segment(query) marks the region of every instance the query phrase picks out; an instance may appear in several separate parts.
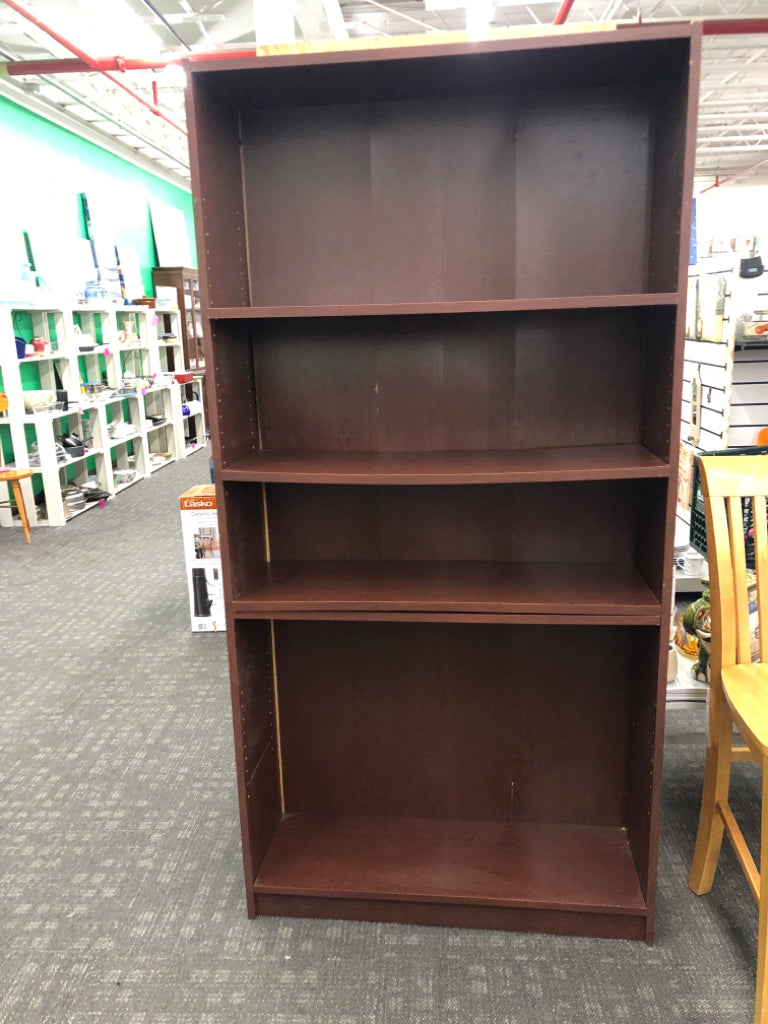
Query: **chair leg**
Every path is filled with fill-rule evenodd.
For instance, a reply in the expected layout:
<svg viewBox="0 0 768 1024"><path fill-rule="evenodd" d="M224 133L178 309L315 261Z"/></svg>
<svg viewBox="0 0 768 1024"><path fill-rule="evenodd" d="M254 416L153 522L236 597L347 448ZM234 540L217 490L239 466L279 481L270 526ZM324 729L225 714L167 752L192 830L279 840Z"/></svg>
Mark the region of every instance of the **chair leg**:
<svg viewBox="0 0 768 1024"><path fill-rule="evenodd" d="M760 872L758 940L757 985L754 1024L768 1024L768 848L768 757L761 760L762 776L762 803L760 853Z"/></svg>
<svg viewBox="0 0 768 1024"><path fill-rule="evenodd" d="M696 894L701 895L710 891L712 886L721 848L724 829L723 821L717 810L718 803L727 803L730 779L733 720L719 686L714 683L710 696L710 732L713 742L707 749L700 816L696 844L689 879L689 886Z"/></svg>
<svg viewBox="0 0 768 1024"><path fill-rule="evenodd" d="M26 511L23 494L18 480L12 480L12 488L16 505L18 510L21 523L23 527L27 543L31 543L29 524Z"/></svg>

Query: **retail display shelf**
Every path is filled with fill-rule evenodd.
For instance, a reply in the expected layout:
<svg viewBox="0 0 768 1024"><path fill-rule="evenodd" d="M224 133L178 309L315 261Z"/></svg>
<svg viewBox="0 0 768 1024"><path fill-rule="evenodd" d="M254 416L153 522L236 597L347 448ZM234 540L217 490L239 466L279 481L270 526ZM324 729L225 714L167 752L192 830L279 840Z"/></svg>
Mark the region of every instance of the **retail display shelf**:
<svg viewBox="0 0 768 1024"><path fill-rule="evenodd" d="M137 483L144 479L146 475L137 473L136 477L130 481L115 485L115 494L118 494L130 487L134 486Z"/></svg>
<svg viewBox="0 0 768 1024"><path fill-rule="evenodd" d="M134 399L138 397L138 392L132 391L134 392L115 394L101 400L104 405L112 403L130 399Z"/></svg>
<svg viewBox="0 0 768 1024"><path fill-rule="evenodd" d="M95 448L93 449L87 449L84 455L75 457L68 457L66 462L59 462L59 470L64 469L68 466L83 462L92 457L105 454L102 448Z"/></svg>
<svg viewBox="0 0 768 1024"><path fill-rule="evenodd" d="M43 417L52 421L66 417L74 413L81 411L84 407L76 406L70 406L69 410L44 410L34 413L27 413L20 417L21 421L28 424L33 424L38 421L38 417Z"/></svg>
<svg viewBox="0 0 768 1024"><path fill-rule="evenodd" d="M35 363L44 363L67 358L65 353L57 351L42 355L25 356L19 360L20 365Z"/></svg>
<svg viewBox="0 0 768 1024"><path fill-rule="evenodd" d="M66 515L67 522L80 516L94 508L102 507L99 501L93 501L91 502L87 502L82 509L74 510L67 510ZM104 501L111 500L112 496L110 494L109 498L101 499Z"/></svg>
<svg viewBox="0 0 768 1024"><path fill-rule="evenodd" d="M519 450L506 452L490 451L367 453L361 452L263 451L246 456L223 468L221 475L224 480L273 482L413 484L531 482L669 477L670 466L640 444Z"/></svg>
<svg viewBox="0 0 768 1024"><path fill-rule="evenodd" d="M174 458L186 457L182 403L188 392L171 375L186 372L181 347L165 343L181 331L179 312L164 312L158 318L145 307L66 305L55 308L34 302L10 306L0 305L0 368L8 404L7 414L1 418L5 456L20 468L28 467L37 449L42 466L33 466L33 477L20 483L31 525L63 526L69 519L61 492L71 483L77 486L84 482L86 460L104 452L124 452L130 443L137 445L137 467L149 476L147 437L163 439L154 445L170 452ZM93 446L84 456L61 463L57 457L57 436L67 433L91 440ZM26 412L29 391L46 392L68 401L67 409L51 408L38 412ZM102 492L112 495L116 493L114 470L110 459L96 458L93 474ZM16 336L23 336L28 345L33 337L43 339L51 351L19 360ZM110 422L131 420L130 435L109 438ZM13 526L14 514L0 504L0 526ZM106 388L94 395L85 393L87 383L106 382ZM133 376L147 381L151 386L131 389L127 383ZM163 434L147 423L159 415L163 417ZM122 329L135 331L127 345L118 341ZM130 413L120 414L119 406L130 402ZM204 416L196 434L205 438ZM69 466L75 467L68 475L59 471ZM13 309L26 315L14 320ZM93 346L84 338L98 341Z"/></svg>
<svg viewBox="0 0 768 1024"><path fill-rule="evenodd" d="M175 457L172 457L162 462L153 464L150 461L150 473L154 473L166 467L176 461L177 461Z"/></svg>
<svg viewBox="0 0 768 1024"><path fill-rule="evenodd" d="M137 431L132 434L117 438L110 438L109 443L110 448L133 441L141 437L141 433Z"/></svg>
<svg viewBox="0 0 768 1024"><path fill-rule="evenodd" d="M465 313L575 310L651 306L674 306L678 300L675 292L574 296L565 297L553 296L480 300L354 304L215 307L209 309L208 314L211 319L242 319L261 318L347 316L458 314Z"/></svg>

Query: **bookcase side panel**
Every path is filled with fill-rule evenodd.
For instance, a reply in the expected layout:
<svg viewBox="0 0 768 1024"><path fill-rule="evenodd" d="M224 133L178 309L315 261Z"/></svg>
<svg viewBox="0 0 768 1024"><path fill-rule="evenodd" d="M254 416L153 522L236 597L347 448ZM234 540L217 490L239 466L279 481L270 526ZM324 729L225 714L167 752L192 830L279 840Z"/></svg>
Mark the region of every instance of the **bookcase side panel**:
<svg viewBox="0 0 768 1024"><path fill-rule="evenodd" d="M267 621L238 621L234 625L233 719L244 861L246 870L246 885L251 894L254 880L279 821L282 809L279 757L279 741L274 694L273 659L270 625Z"/></svg>
<svg viewBox="0 0 768 1024"><path fill-rule="evenodd" d="M684 212L686 221L681 229L687 233L692 182L693 152L695 144L695 106L691 116L691 100L698 97L698 67L689 75L688 61L692 59L698 64L698 40L684 40L677 43L683 57L661 70L654 88L654 140L651 169L653 186L648 242L649 286L652 291L678 290L679 284L680 254L685 256L683 263L687 266L688 236L680 234Z"/></svg>
<svg viewBox="0 0 768 1024"><path fill-rule="evenodd" d="M217 470L243 457L259 450L259 412L256 401L254 364L250 324L242 321L212 321L210 327L213 356L208 370L211 405L211 432L215 440L214 457Z"/></svg>
<svg viewBox="0 0 768 1024"><path fill-rule="evenodd" d="M248 306L251 302L248 277L248 255L240 145L239 107L220 94L215 77L192 75L187 98L187 114L190 127L190 151L198 258L203 286L201 295L204 307L223 306Z"/></svg>

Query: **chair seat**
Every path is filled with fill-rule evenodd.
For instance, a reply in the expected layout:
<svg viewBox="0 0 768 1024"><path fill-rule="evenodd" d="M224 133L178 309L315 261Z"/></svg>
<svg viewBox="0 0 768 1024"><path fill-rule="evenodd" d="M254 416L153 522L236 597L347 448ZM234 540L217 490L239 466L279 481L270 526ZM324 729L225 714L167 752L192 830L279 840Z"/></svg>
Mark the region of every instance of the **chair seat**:
<svg viewBox="0 0 768 1024"><path fill-rule="evenodd" d="M744 739L750 747L757 748L768 757L768 665L760 663L734 665L723 669L721 675L725 696Z"/></svg>

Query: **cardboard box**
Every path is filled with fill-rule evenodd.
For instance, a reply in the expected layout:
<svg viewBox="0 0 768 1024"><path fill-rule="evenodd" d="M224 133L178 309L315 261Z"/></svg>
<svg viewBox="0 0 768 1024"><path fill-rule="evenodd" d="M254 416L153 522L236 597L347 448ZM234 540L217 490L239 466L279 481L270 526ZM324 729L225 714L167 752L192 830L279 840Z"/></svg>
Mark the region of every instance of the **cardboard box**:
<svg viewBox="0 0 768 1024"><path fill-rule="evenodd" d="M180 498L180 505L185 564L187 573L191 621L192 632L214 632L226 630L225 621L220 546L215 489L213 485L200 485L187 490Z"/></svg>

